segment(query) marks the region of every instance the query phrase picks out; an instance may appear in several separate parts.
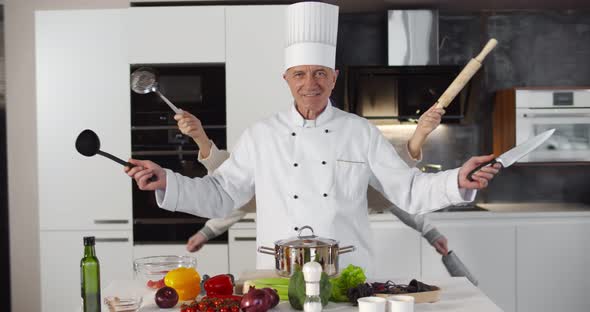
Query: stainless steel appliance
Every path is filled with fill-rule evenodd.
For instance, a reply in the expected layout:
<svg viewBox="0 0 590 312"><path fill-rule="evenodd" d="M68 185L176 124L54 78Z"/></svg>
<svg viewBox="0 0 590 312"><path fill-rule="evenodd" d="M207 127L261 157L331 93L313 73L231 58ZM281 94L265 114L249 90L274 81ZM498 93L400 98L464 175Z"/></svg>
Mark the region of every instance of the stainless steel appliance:
<svg viewBox="0 0 590 312"><path fill-rule="evenodd" d="M388 13L388 63L390 66L407 65L435 65L439 63L438 44L438 11L434 10L390 10Z"/></svg>
<svg viewBox="0 0 590 312"><path fill-rule="evenodd" d="M519 162L567 162L590 161L590 87L577 87L549 88L520 88L498 91L494 111L494 152L509 148L513 145L517 145L536 135L555 127L555 133L547 141L521 160Z"/></svg>
<svg viewBox="0 0 590 312"><path fill-rule="evenodd" d="M164 167L190 177L201 177L207 174L206 169L197 161L198 147L192 139L179 132L174 117L174 113L156 93L138 94L130 90L131 108L132 158L149 159ZM131 73L140 67L148 66L158 73L158 88L172 102L181 109L189 112L199 118L209 137L221 149L226 149L225 68L224 64L143 64L131 66ZM140 191L133 182L133 227L135 244L164 243L185 243L189 237L202 227L208 219L179 212L172 212L158 208L153 192ZM227 233L213 241L227 241Z"/></svg>

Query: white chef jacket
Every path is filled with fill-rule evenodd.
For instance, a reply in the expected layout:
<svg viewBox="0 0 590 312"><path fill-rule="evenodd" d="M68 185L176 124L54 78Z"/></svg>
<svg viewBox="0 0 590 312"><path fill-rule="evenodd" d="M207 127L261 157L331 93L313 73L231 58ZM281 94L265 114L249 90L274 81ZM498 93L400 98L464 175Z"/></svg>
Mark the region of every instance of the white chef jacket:
<svg viewBox="0 0 590 312"><path fill-rule="evenodd" d="M458 169L429 174L407 166L377 128L365 119L338 109L329 104L316 120L306 120L299 114L294 105L288 110L276 114L251 126L244 132L230 156L213 174L200 178L189 178L166 169L167 190L156 190L156 199L160 207L172 211L181 211L209 218L224 217L245 204L256 194L257 220L257 246L273 247L277 240L296 236L294 228L310 225L317 236L339 240L339 247L351 245L356 246L356 251L340 255L340 268L353 264L364 268L368 276L372 276L372 260L373 256L367 206L367 188L370 184L394 204L411 213L423 213L474 200L475 190L459 190L458 185ZM271 269L275 267L275 259L271 255L257 254L257 269Z"/></svg>

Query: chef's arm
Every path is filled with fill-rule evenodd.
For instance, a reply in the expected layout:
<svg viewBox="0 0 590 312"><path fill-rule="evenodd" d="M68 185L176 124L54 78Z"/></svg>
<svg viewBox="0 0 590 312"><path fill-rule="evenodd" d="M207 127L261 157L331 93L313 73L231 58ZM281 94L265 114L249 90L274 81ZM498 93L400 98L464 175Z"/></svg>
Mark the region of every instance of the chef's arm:
<svg viewBox="0 0 590 312"><path fill-rule="evenodd" d="M187 111L182 111L176 114L175 114L174 118L177 122L179 129L182 133L191 137L199 147L199 157L208 158L213 143L209 139L199 119Z"/></svg>
<svg viewBox="0 0 590 312"><path fill-rule="evenodd" d="M440 172L435 174L424 173L415 168L410 169L402 160L395 151L393 147L383 136L375 126L370 125L370 135L367 159L371 171L370 184L383 194L389 201L411 214L424 213L440 209L452 205L462 204L473 200L475 196L475 190L459 190L458 181L459 168Z"/></svg>
<svg viewBox="0 0 590 312"><path fill-rule="evenodd" d="M215 218L208 220L200 231L208 240L210 240L222 234L228 230L231 226L243 218L247 213L247 212L241 209L239 209L234 211L228 216L224 218Z"/></svg>
<svg viewBox="0 0 590 312"><path fill-rule="evenodd" d="M226 231L235 223L241 219L247 213L242 210L235 210L228 216L224 218L215 218L208 220L199 232L208 240L210 240L220 235ZM212 174L223 162L229 158L230 154L224 150L219 150L215 144L211 141L211 144L208 157L204 157L200 152L198 156L198 161L208 170L208 174Z"/></svg>
<svg viewBox="0 0 590 312"><path fill-rule="evenodd" d="M393 205L387 209L400 220L405 224L419 232L432 246L439 239L444 237L430 222L426 220L424 214L418 214L412 215L399 208Z"/></svg>
<svg viewBox="0 0 590 312"><path fill-rule="evenodd" d="M422 160L422 147L430 133L436 129L440 123L445 111L444 109L437 107L436 103L425 112L419 118L416 128L407 143L406 147L410 162L406 161L407 164L412 167ZM403 153L400 153L403 159L405 158Z"/></svg>
<svg viewBox="0 0 590 312"><path fill-rule="evenodd" d="M235 149L231 155L213 174L200 178L189 178L166 169L166 190L156 190L156 201L161 208L173 211L180 211L208 218L221 218L228 215L248 202L254 195L254 163L251 159L249 147L254 145L247 129L236 145Z"/></svg>
<svg viewBox="0 0 590 312"><path fill-rule="evenodd" d="M422 147L426 139L426 136L421 137L423 136L417 135L415 131L414 133L406 145L407 150L405 154L401 153L399 154L407 157L402 157L407 164L411 167L415 167L417 163L421 161L423 157L422 152Z"/></svg>
<svg viewBox="0 0 590 312"><path fill-rule="evenodd" d="M200 152L198 155L198 161L208 170L208 174L212 174L220 165L230 157L230 153L225 150L219 150L215 144L211 141L210 151L208 157L203 157Z"/></svg>

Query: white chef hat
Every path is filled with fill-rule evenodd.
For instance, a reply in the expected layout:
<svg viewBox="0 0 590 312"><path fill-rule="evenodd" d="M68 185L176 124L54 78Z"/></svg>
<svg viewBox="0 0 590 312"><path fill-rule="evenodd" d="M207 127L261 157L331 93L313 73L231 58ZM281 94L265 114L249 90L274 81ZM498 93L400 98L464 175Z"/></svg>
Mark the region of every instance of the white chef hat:
<svg viewBox="0 0 590 312"><path fill-rule="evenodd" d="M301 65L319 65L331 68L335 68L336 43L337 39L338 21L338 6L319 2L300 2L288 6L286 14L286 36L285 59L285 71L291 67Z"/></svg>

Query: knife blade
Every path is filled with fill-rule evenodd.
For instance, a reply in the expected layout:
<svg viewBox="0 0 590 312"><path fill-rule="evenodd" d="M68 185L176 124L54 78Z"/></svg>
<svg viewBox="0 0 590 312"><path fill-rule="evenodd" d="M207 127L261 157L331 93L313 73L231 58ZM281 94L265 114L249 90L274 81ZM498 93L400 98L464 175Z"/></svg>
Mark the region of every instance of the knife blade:
<svg viewBox="0 0 590 312"><path fill-rule="evenodd" d="M474 181L472 175L478 171L485 166L492 165L496 163L500 163L503 168L507 168L531 152L546 141L555 131L555 129L550 129L532 138L505 152L498 157L490 161L484 163L480 165L471 171L467 176L469 181Z"/></svg>

